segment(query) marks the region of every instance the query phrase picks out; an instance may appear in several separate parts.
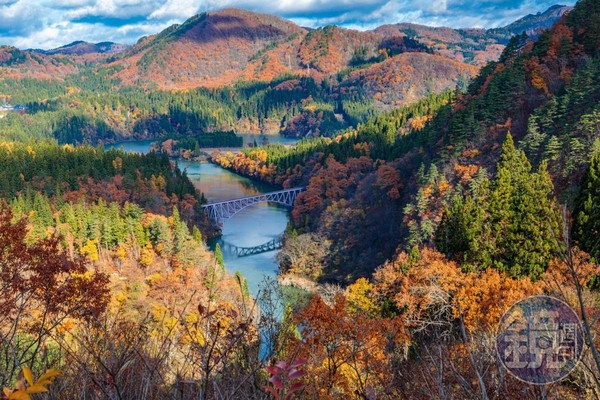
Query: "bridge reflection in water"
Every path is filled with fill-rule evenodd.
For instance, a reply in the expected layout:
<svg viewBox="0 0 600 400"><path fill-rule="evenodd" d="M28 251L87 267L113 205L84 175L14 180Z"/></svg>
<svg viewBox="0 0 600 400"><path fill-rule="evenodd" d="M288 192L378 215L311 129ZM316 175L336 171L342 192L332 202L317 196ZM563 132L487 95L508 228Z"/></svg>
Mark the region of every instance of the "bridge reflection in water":
<svg viewBox="0 0 600 400"><path fill-rule="evenodd" d="M219 244L223 253L232 254L238 257L244 257L259 254L276 250L281 249L283 245L282 237L277 237L277 238L257 246L247 247L236 246L236 245L220 240Z"/></svg>

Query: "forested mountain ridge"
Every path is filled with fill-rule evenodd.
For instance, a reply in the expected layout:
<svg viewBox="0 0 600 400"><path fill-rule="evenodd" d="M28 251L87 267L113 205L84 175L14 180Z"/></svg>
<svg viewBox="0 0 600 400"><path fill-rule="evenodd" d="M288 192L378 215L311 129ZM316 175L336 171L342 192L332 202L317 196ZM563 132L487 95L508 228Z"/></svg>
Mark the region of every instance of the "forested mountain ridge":
<svg viewBox="0 0 600 400"><path fill-rule="evenodd" d="M561 16L570 11L573 7L555 5L543 12L528 15L504 27L485 29L456 29L445 27L431 27L409 23L404 23L385 25L377 28L373 31L389 37L404 36L417 41L437 53L446 57L480 66L484 66L488 62L497 60L505 46L513 35L519 35L525 32L531 37L538 35L553 25Z"/></svg>
<svg viewBox="0 0 600 400"><path fill-rule="evenodd" d="M407 37L400 36L386 37L376 32L364 32L332 26L310 30L273 16L234 9L226 9L195 16L179 26L174 26L157 35L142 39L112 64L125 67L115 75L126 84L156 85L158 89L183 89L197 87L218 87L230 84L240 79L247 81L270 80L284 74L312 77L319 82L327 78L329 85L337 85L336 74L344 75L353 69L366 70L366 75L376 75L375 71L369 74L371 65L379 65L380 70L385 67L384 61L405 52L429 52L427 47ZM448 78L456 80L460 77L470 76L469 67L465 65L458 76L454 71ZM442 67L443 60L434 60L434 65ZM433 82L437 75L433 67ZM213 54L220 54L216 59Z"/></svg>
<svg viewBox="0 0 600 400"><path fill-rule="evenodd" d="M478 67L438 50L434 50L417 37L412 37L393 27L367 32L356 31L332 26L309 30L277 17L234 9L227 9L193 17L181 25L175 25L156 35L143 38L135 45L123 51L109 43L92 44L77 42L49 51L39 52L8 47L0 47L0 97L11 104L24 104L29 111L0 120L0 130L7 139L22 139L23 135L40 138L53 137L64 143L105 143L130 138L163 137L167 135L232 130L241 132L282 133L292 136L321 135L330 136L380 113L417 100L424 95L462 87L476 74ZM498 53L504 45L492 44Z"/></svg>
<svg viewBox="0 0 600 400"><path fill-rule="evenodd" d="M554 5L547 9L546 11L535 14L530 14L514 22L498 29L508 31L514 34L520 34L524 32L529 36L535 36L541 33L545 30L551 27L566 13L570 12L573 8L572 6Z"/></svg>
<svg viewBox="0 0 600 400"><path fill-rule="evenodd" d="M237 156L218 154L214 158L227 167L286 186L307 185L307 191L299 196L293 213L296 229L305 235L302 240L317 247L325 246L328 256L316 263L325 269L312 271L304 266L296 266L301 273L350 282L358 275L368 275L398 248L408 249L424 244L433 245L437 229L446 209L465 194L488 184L498 169L497 165L507 133L511 131L519 153L510 157L520 161L522 171L548 170L550 175L540 174L540 190L572 208L575 203L581 178L598 144L597 111L600 83L598 79L598 2L584 1L534 41L522 35L513 37L498 61L489 63L470 84L465 93L441 98L434 96L419 103L379 117L331 141L308 142L291 151L271 146L263 159L254 149ZM442 247L447 254L475 257L477 267L504 262L483 251L476 256L463 249L459 251ZM528 274L538 276L541 266L534 266ZM552 180L552 189L541 189ZM522 162L525 154L532 165ZM294 271L293 266L284 262L284 266Z"/></svg>
<svg viewBox="0 0 600 400"><path fill-rule="evenodd" d="M53 54L76 55L80 55L92 53L103 53L114 54L122 52L128 49L131 46L112 42L106 42L92 43L81 41L76 41L57 48L48 50L34 49L32 51L44 54L53 55Z"/></svg>
<svg viewBox="0 0 600 400"><path fill-rule="evenodd" d="M364 32L332 26L316 29L307 29L277 17L235 9L226 9L194 16L180 25L174 25L159 34L142 38L133 47L108 42L90 43L77 41L52 50L32 50L4 49L0 64L9 75L40 77L39 64L70 64L70 59L50 56L72 56L77 61L103 65L113 63L123 68L116 76L124 83L149 85L154 81L160 89L182 89L201 86L214 87L232 84L241 77L245 80L267 80L283 74L307 73L311 67L313 76L318 79L356 67L364 68L403 52L434 52L458 61L481 65L490 60L495 60L512 35L526 31L532 33L548 27L570 7L554 6L545 12L527 16L503 28L489 29L468 29L434 28L406 23L382 26L372 31ZM55 79L74 72L64 66L53 71ZM456 45L459 51L451 51Z"/></svg>

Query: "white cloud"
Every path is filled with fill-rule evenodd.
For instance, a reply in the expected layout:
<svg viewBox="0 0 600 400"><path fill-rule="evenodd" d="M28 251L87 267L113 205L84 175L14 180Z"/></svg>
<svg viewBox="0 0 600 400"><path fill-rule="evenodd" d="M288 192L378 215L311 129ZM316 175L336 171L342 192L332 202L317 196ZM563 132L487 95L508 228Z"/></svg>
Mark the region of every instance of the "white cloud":
<svg viewBox="0 0 600 400"><path fill-rule="evenodd" d="M159 1L131 0L96 0L95 2L84 7L75 8L66 14L66 17L70 19L77 19L87 17L109 17L125 19L135 16L147 16L156 8L160 6L161 2Z"/></svg>
<svg viewBox="0 0 600 400"><path fill-rule="evenodd" d="M333 24L359 29L370 29L385 23L410 22L437 26L468 27L493 27L505 25L529 13L541 11L554 4L556 0L432 0L428 1L410 0L0 0L0 44L9 44L25 48L32 47L47 48L60 46L75 40L83 40L95 42L107 40L126 43L135 43L141 36L156 33L173 23L180 23L197 13L228 7L235 7L278 15L292 20L300 25L314 27ZM560 3L573 4L575 0L567 0Z"/></svg>
<svg viewBox="0 0 600 400"><path fill-rule="evenodd" d="M0 36L2 33L20 35L25 34L32 29L38 28L43 24L42 19L42 11L39 6L37 8L34 0L19 0L15 2L8 2L4 5L0 6Z"/></svg>
<svg viewBox="0 0 600 400"><path fill-rule="evenodd" d="M199 12L200 6L199 2L195 0L167 0L164 4L150 14L148 19L157 19L161 20L181 18L183 16L191 16L196 14Z"/></svg>
<svg viewBox="0 0 600 400"><path fill-rule="evenodd" d="M87 6L93 4L93 0L44 0L40 2L40 3L47 7L62 8L77 8Z"/></svg>

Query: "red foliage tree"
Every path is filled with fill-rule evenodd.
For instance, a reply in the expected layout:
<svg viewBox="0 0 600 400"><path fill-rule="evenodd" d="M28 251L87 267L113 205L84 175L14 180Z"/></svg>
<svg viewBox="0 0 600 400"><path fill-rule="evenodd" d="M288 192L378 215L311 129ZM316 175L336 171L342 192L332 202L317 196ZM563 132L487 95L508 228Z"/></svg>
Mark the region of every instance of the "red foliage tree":
<svg viewBox="0 0 600 400"><path fill-rule="evenodd" d="M108 278L105 274L89 270L83 259L70 260L60 249L60 237L51 237L29 245L26 240L28 222L24 219L14 222L12 212L5 204L0 206L0 347L6 350L6 354L9 359L4 360L9 368L0 372L0 384L5 384L15 378L19 365L23 364L30 365L37 361L46 343L47 338L68 318L74 318L91 320L103 312L109 302Z"/></svg>

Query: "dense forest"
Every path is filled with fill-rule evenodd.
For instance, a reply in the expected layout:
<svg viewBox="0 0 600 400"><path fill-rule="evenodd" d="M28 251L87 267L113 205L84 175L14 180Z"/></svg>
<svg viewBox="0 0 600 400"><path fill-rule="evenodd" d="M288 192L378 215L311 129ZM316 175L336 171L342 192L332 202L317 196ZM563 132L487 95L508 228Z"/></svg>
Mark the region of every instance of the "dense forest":
<svg viewBox="0 0 600 400"><path fill-rule="evenodd" d="M430 95L385 112L374 107L375 98L307 77L287 75L266 83L239 83L231 87L165 91L118 85L112 72L84 71L78 82L2 80L28 112L10 113L0 120L0 195L0 386L6 387L1 398L96 399L275 399L522 398L574 399L600 397L598 277L600 273L600 2L583 0L535 39L522 34L513 36L497 61L488 62L466 86ZM239 152L214 151L211 161L240 174L281 187L305 187L295 201L279 258L281 276L300 286L312 281L313 294L294 300L275 282L267 282L253 299L243 276L226 272L220 246L210 253L205 242L212 229L202 210L203 197L167 155L195 156L203 146L240 144L231 130L244 123L305 138L292 147L278 144L248 147ZM507 372L500 362L495 344L499 318L517 301L539 293L559 298L577 311L585 343L582 360L565 380L543 386L529 385ZM133 154L76 144L112 141L126 136L162 138L161 153ZM358 67L380 61L369 49L354 55L335 50L335 59L320 58L315 66L324 72L346 56ZM342 30L327 27L308 34L307 45L332 47ZM164 48L166 40L194 29L184 24L154 38L142 40L134 52L158 39ZM256 57L299 39L283 35L283 40ZM368 36L355 35L346 40L360 41ZM94 91L106 84L102 97Z"/></svg>
<svg viewBox="0 0 600 400"><path fill-rule="evenodd" d="M9 114L0 121L2 138L23 141L29 138L55 138L61 143L78 144L110 143L129 138L158 138L176 135L204 135L206 142L215 141L209 136L212 132L225 131L279 133L303 137L310 133L316 136L333 134L337 131L365 120L376 113L371 101L360 95L343 95L329 92L325 81L322 85L309 78L285 76L268 83L241 83L231 88L211 89L200 88L182 92L154 91L150 93L135 87L117 87L117 81L107 85L105 73L84 73L61 85L45 81L0 79L0 93L10 93L12 103L25 105L27 112Z"/></svg>
<svg viewBox="0 0 600 400"><path fill-rule="evenodd" d="M599 55L598 2L583 1L535 41L522 34L513 37L498 61L487 64L464 91L433 97L376 118L336 137L304 141L292 149L274 145L237 154L214 153L214 161L237 172L286 187L305 186L307 190L298 197L284 247L279 255L282 274L321 282L326 288L332 281L347 287L336 299L314 297L300 315L304 326L314 327L308 364L310 383L321 396L331 395L332 388L350 394L360 384L367 394L369 387L359 376L380 376L371 367L367 370L340 361L339 367L359 371L353 380L344 380L344 373L319 375L319 340L336 338L351 346L364 331L372 341L377 335L370 328L378 325L381 337L401 339L385 357L385 369L394 360L395 371L381 381L378 393L427 399L432 389L442 398L539 397L535 389L510 380L495 363L486 342L492 337L500 315L516 299L542 293L556 296L576 307L584 320L595 312L598 242L597 199L598 138ZM543 395L552 398L576 398L597 390L598 359L593 356L597 344L590 336L585 340L590 350L579 372L565 384L555 384ZM347 349L355 360L373 355ZM379 365L374 359L364 360L363 368ZM327 352L323 355L335 366L336 355ZM347 311L349 320L338 317ZM370 321L361 326L361 316ZM402 357L401 344L408 346ZM598 328L588 321L591 331Z"/></svg>
<svg viewBox="0 0 600 400"><path fill-rule="evenodd" d="M49 393L62 398L110 398L117 394L123 398L138 398L141 391L159 392L169 390L156 382L134 385L135 379L162 371L164 380L174 372L173 366L187 357L200 357L175 367L181 375L193 370L203 355L224 340L218 328L212 334L200 329L201 323L247 324L249 313L239 315L241 304L249 304L247 285L243 277L225 273L221 255L208 252L201 231L211 232L200 206L202 198L185 175L170 162L167 156L154 153L143 155L83 146L75 147L49 141L32 144L5 142L1 143L0 158L3 169L0 210L0 237L2 242L0 307L4 325L0 333L0 385L13 386L21 376L19 371L38 374L49 371L35 382L39 385L48 385L60 374L59 382ZM40 393L31 379L13 389L5 389L6 396L16 396L21 391ZM189 305L205 301L219 310L210 312ZM251 346L253 332L243 330L244 346ZM191 326L177 328L179 318L184 318ZM151 347L161 359L149 360ZM229 363L221 352L222 360L210 369ZM235 336L239 343L231 345L236 352L242 336ZM165 352L166 339L173 349Z"/></svg>
<svg viewBox="0 0 600 400"><path fill-rule="evenodd" d="M306 186L307 190L299 198L294 208L293 236L306 234L327 239L327 251L330 255L319 263L325 271L314 271L308 275L349 282L361 276L370 276L376 267L391 256L399 245L407 251L415 246L440 244L436 230L444 215L464 207L464 201L480 205L495 185L494 176L498 174L502 143L516 138L518 155L512 157L521 161L522 176L529 177L538 170L541 187L526 190L538 190L557 204L565 204L572 212L578 196L581 179L598 145L597 106L600 86L593 18L584 18L580 10L592 6L585 2L534 41L521 34L513 37L499 60L485 66L465 91L431 96L417 103L380 116L334 138L303 141L293 149L275 145L259 149L248 149L236 155L226 153L214 154L214 160L224 167L286 187ZM495 263L482 255L480 268ZM481 227L483 221L473 219L468 223ZM481 242L481 237L471 236L472 242ZM521 178L505 178L518 183ZM580 37L572 32L587 32Z"/></svg>

